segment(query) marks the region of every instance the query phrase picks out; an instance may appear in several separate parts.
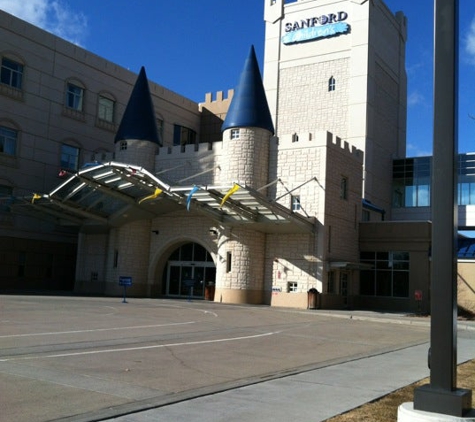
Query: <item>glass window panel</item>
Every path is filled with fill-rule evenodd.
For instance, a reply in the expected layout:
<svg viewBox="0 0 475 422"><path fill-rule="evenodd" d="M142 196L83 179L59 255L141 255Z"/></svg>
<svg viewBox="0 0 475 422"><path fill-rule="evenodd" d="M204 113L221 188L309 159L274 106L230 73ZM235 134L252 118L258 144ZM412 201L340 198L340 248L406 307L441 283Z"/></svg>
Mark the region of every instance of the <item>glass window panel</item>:
<svg viewBox="0 0 475 422"><path fill-rule="evenodd" d="M396 297L405 297L405 298L409 297L409 272L404 272L397 271L393 273L393 296Z"/></svg>
<svg viewBox="0 0 475 422"><path fill-rule="evenodd" d="M392 252L391 251L393 260L402 260L409 261L409 252L394 251L396 252Z"/></svg>
<svg viewBox="0 0 475 422"><path fill-rule="evenodd" d="M184 261L192 261L193 259L193 243L189 243L184 245L181 247L181 260Z"/></svg>
<svg viewBox="0 0 475 422"><path fill-rule="evenodd" d="M11 155L16 155L16 150L18 131L5 127L0 127L0 153Z"/></svg>
<svg viewBox="0 0 475 422"><path fill-rule="evenodd" d="M376 274L376 295L379 296L391 296L391 271L377 271Z"/></svg>
<svg viewBox="0 0 475 422"><path fill-rule="evenodd" d="M406 186L405 189L405 207L412 207L416 206L416 190L415 186Z"/></svg>
<svg viewBox="0 0 475 422"><path fill-rule="evenodd" d="M68 83L67 88L67 96L66 103L67 107L74 109L78 111L83 111L83 101L84 89L74 84Z"/></svg>
<svg viewBox="0 0 475 422"><path fill-rule="evenodd" d="M23 65L21 64L6 58L3 58L1 68L0 75L0 79L1 83L11 86L20 90L22 87Z"/></svg>
<svg viewBox="0 0 475 422"><path fill-rule="evenodd" d="M375 294L374 272L369 270L367 271L365 270L360 272L360 295L367 295L374 296Z"/></svg>
<svg viewBox="0 0 475 422"><path fill-rule="evenodd" d="M430 206L430 185L419 185L417 191L417 206Z"/></svg>
<svg viewBox="0 0 475 422"><path fill-rule="evenodd" d="M108 122L113 122L114 118L114 110L115 102L111 99L101 96L99 97L98 112L98 118L102 120L104 120Z"/></svg>
<svg viewBox="0 0 475 422"><path fill-rule="evenodd" d="M194 244L194 261L204 262L206 259L206 254L207 252L205 248L198 244Z"/></svg>
<svg viewBox="0 0 475 422"><path fill-rule="evenodd" d="M76 171L78 169L79 159L79 148L68 145L62 145L61 150L61 162L60 164L62 169L67 170L72 170Z"/></svg>

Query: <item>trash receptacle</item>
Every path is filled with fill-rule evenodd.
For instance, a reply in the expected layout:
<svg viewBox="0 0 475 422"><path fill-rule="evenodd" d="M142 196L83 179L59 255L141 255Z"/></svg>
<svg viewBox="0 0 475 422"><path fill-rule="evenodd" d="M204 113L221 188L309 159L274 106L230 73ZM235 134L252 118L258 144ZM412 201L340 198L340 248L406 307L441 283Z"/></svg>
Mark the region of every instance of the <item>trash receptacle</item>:
<svg viewBox="0 0 475 422"><path fill-rule="evenodd" d="M307 309L317 309L317 303L318 293L317 289L313 288L312 287L309 291L308 289L308 305Z"/></svg>
<svg viewBox="0 0 475 422"><path fill-rule="evenodd" d="M211 282L205 286L205 300L212 301L214 301L215 289L215 284Z"/></svg>

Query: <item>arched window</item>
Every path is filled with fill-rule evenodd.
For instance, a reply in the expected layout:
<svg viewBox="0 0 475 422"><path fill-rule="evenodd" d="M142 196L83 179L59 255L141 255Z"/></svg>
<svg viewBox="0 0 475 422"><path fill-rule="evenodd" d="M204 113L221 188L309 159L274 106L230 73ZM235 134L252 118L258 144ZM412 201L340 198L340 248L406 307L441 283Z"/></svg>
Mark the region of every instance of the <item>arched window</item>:
<svg viewBox="0 0 475 422"><path fill-rule="evenodd" d="M334 77L332 76L331 76L328 82L328 91L330 92L335 91L336 87L336 81Z"/></svg>

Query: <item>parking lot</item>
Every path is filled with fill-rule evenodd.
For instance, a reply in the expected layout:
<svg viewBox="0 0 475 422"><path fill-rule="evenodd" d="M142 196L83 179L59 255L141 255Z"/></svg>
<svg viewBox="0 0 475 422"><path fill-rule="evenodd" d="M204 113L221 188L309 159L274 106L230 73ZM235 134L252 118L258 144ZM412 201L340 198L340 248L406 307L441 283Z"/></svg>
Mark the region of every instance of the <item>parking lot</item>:
<svg viewBox="0 0 475 422"><path fill-rule="evenodd" d="M97 414L119 415L134 409L144 409L304 371L332 364L427 342L430 330L427 325L392 324L370 319L338 318L319 311L282 309L259 306L236 306L203 301L187 301L152 299L129 299L127 304L120 298L59 297L48 296L0 296L0 393L2 405L1 422L68 420L95 420Z"/></svg>

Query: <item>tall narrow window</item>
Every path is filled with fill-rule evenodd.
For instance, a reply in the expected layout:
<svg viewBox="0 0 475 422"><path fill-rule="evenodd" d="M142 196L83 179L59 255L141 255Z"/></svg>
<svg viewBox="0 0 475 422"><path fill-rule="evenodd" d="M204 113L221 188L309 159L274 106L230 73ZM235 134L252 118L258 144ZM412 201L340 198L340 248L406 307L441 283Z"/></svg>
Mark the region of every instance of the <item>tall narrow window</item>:
<svg viewBox="0 0 475 422"><path fill-rule="evenodd" d="M77 171L79 163L79 148L69 145L63 144L61 148L61 160L60 165L63 170L68 170Z"/></svg>
<svg viewBox="0 0 475 422"><path fill-rule="evenodd" d="M2 59L0 77L1 84L5 84L18 89L22 89L23 69L23 65L14 61L4 57Z"/></svg>
<svg viewBox="0 0 475 422"><path fill-rule="evenodd" d="M348 179L347 177L343 177L341 178L340 187L340 198L346 200L348 199Z"/></svg>
<svg viewBox="0 0 475 422"><path fill-rule="evenodd" d="M17 273L18 277L23 277L25 276L26 260L26 252L22 251L21 250L18 254L18 271Z"/></svg>
<svg viewBox="0 0 475 422"><path fill-rule="evenodd" d="M300 196L298 195L292 195L291 198L291 208L293 212L298 211L301 209Z"/></svg>
<svg viewBox="0 0 475 422"><path fill-rule="evenodd" d="M12 201L13 203L13 190L11 186L4 185L0 184L0 216L2 213L6 213L10 212L10 205Z"/></svg>
<svg viewBox="0 0 475 422"><path fill-rule="evenodd" d="M72 83L67 83L66 104L67 107L78 111L83 111L84 89L81 87Z"/></svg>
<svg viewBox="0 0 475 422"><path fill-rule="evenodd" d="M0 153L14 156L16 153L17 141L18 135L18 131L6 127L0 126Z"/></svg>
<svg viewBox="0 0 475 422"><path fill-rule="evenodd" d="M106 121L113 124L114 118L115 101L107 97L101 95L100 97L99 95L98 106L98 118L102 120Z"/></svg>
<svg viewBox="0 0 475 422"><path fill-rule="evenodd" d="M333 76L329 78L328 85L328 91L333 92L331 91L335 91L336 87L336 81L334 77Z"/></svg>
<svg viewBox="0 0 475 422"><path fill-rule="evenodd" d="M227 252L226 255L226 271L227 273L231 272L232 266L232 254L231 252Z"/></svg>
<svg viewBox="0 0 475 422"><path fill-rule="evenodd" d="M174 139L173 144L176 145L182 145L182 146L196 143L196 133L194 130L178 125L174 125Z"/></svg>
<svg viewBox="0 0 475 422"><path fill-rule="evenodd" d="M160 146L163 146L164 127L164 120L159 118L156 120L157 126L158 136L159 138Z"/></svg>
<svg viewBox="0 0 475 422"><path fill-rule="evenodd" d="M113 267L116 268L118 267L119 252L116 248L114 251L113 263Z"/></svg>

